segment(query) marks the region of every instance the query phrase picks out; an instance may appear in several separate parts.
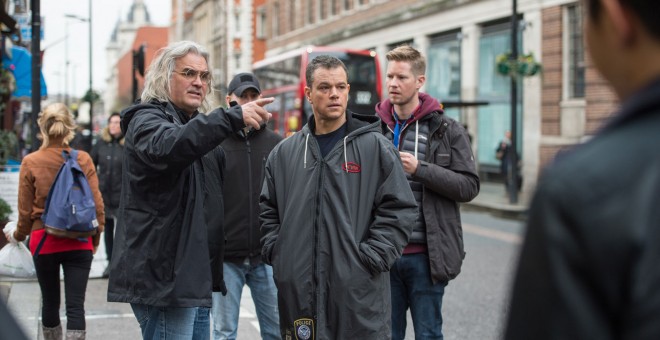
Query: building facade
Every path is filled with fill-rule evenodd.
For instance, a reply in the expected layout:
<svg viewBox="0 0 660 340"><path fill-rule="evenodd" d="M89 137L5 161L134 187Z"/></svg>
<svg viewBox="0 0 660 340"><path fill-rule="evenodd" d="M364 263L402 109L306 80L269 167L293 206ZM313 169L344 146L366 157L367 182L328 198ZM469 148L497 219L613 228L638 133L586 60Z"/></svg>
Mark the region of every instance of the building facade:
<svg viewBox="0 0 660 340"><path fill-rule="evenodd" d="M125 20L118 20L113 31L111 38L106 48L107 77L105 80L105 90L102 96L105 105L106 111L120 111L126 103L119 98L119 72L118 63L120 59L130 52L138 29L144 26L151 26L151 22L148 10L143 0L134 0L128 13Z"/></svg>
<svg viewBox="0 0 660 340"><path fill-rule="evenodd" d="M511 111L510 78L496 73L496 57L511 50L511 28L512 0L403 0L395 1L373 0L269 0L256 8L256 37L266 41L265 55L272 56L305 45L326 45L375 50L382 64L386 66L385 53L400 44L409 44L421 50L427 57L427 82L422 90L444 101L487 101L489 105L447 109L447 114L468 126L481 175L484 180L495 179L499 163L495 156L496 146L511 126ZM582 13L577 0L518 0L519 36L519 52L532 53L543 66L541 75L522 78L518 82L517 122L518 149L523 178L522 201L528 199L544 166L562 149L584 141L598 129L616 106L616 97L592 67L586 55L581 33ZM387 97L387 89L383 86L383 97Z"/></svg>

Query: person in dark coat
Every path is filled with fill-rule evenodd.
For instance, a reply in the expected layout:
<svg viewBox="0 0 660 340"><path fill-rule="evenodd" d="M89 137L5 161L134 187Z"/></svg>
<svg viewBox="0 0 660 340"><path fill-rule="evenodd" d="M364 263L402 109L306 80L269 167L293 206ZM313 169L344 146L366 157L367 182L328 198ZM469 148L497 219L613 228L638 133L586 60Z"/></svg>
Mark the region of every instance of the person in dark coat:
<svg viewBox="0 0 660 340"><path fill-rule="evenodd" d="M223 184L223 195L232 199L225 201L225 222L224 227L226 240L224 262L218 266L224 271L224 278L228 291L226 296L214 291L212 312L213 322L213 339L236 339L237 335L242 292L245 285L249 287L254 303L262 340L280 339L277 300L277 291L272 275L272 267L264 263L261 258L259 211L259 196L263 179L263 170L266 159L271 151L283 138L268 128L257 130L247 128L239 131L223 141L221 146L226 158L226 169L225 176L232 179ZM256 77L250 73L238 73L229 83L226 101L229 106L240 105L260 98L260 85Z"/></svg>
<svg viewBox="0 0 660 340"><path fill-rule="evenodd" d="M459 274L465 256L459 202L468 202L476 197L481 187L467 133L461 124L445 115L438 100L418 90L425 84L426 61L423 55L411 46L404 45L387 52L387 88L390 98L377 104L375 110L382 121L384 134L400 152L400 159L419 208L413 226L413 232L401 258L396 261L390 272L392 307L392 339L404 339L406 330L406 312L410 309L416 337L427 339L442 339L442 302L446 285Z"/></svg>
<svg viewBox="0 0 660 340"><path fill-rule="evenodd" d="M631 339L640 340L660 339L660 223L660 151L660 21L656 18L660 10L660 2L645 0L584 0L586 41L593 65L611 85L621 102L619 110L589 141L563 153L543 172L530 208L526 234L513 287L505 339Z"/></svg>
<svg viewBox="0 0 660 340"><path fill-rule="evenodd" d="M274 148L266 163L264 184L260 199L261 205L262 255L265 262L273 266L273 275L277 285L281 339L388 339L390 335L390 284L388 272L408 241L417 212L416 204L394 146L381 134L380 121L375 115L359 115L346 110L349 88L346 67L338 58L322 55L313 59L306 68L306 96L314 111L313 118L302 130L285 139Z"/></svg>
<svg viewBox="0 0 660 340"><path fill-rule="evenodd" d="M208 54L201 45L188 41L179 41L171 44L159 51L149 68L140 102L122 111L121 127L125 137L121 196L118 215L108 289L108 301L130 303L145 339L166 338L203 339L210 335L209 313L212 290L223 291L222 271L213 271L211 263L219 251L217 236L222 233L208 228L222 228L220 223L209 224L205 172L202 158L218 146L226 137L247 126L257 129L271 116L262 106L271 102L272 98L262 99L226 110L221 108L205 113L209 106L207 95L211 90L212 78L208 65ZM209 241L209 234L216 238Z"/></svg>
<svg viewBox="0 0 660 340"><path fill-rule="evenodd" d="M99 187L103 195L103 199L105 208L105 227L104 238L106 254L108 262L111 261L114 236L114 227L116 219L116 212L119 205L121 190L122 167L124 138L121 131L120 122L120 114L116 112L111 114L108 120L108 126L103 129L96 143L92 148L90 155L96 167L99 180ZM109 265L104 271L102 275L106 279L109 274Z"/></svg>

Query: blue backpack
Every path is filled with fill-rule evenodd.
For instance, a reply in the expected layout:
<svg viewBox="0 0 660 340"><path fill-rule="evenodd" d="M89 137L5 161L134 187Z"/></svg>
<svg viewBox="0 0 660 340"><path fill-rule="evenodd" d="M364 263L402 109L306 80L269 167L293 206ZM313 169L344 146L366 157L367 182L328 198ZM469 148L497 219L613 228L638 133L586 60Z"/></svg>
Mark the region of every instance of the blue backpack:
<svg viewBox="0 0 660 340"><path fill-rule="evenodd" d="M70 153L65 150L61 153L65 160L58 173L49 191L41 218L47 233L60 237L84 239L94 235L98 232L98 223L96 217L96 207L92 191L85 175L77 161L78 150L72 149Z"/></svg>

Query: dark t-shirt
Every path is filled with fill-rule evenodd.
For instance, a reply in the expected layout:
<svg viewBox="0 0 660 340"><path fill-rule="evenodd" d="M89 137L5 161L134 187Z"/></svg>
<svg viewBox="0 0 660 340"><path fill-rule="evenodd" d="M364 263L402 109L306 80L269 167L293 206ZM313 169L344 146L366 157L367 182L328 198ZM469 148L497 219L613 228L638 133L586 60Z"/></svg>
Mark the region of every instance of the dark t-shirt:
<svg viewBox="0 0 660 340"><path fill-rule="evenodd" d="M327 134L319 135L314 135L318 143L321 153L324 159L327 154L333 148L336 143L346 135L346 122L341 127L334 131Z"/></svg>

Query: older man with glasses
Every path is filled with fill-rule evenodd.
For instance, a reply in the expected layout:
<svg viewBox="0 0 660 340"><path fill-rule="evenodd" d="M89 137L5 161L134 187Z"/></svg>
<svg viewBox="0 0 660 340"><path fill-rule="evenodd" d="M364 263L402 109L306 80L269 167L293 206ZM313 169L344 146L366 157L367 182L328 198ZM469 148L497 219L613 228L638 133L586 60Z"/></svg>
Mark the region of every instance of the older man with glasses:
<svg viewBox="0 0 660 340"><path fill-rule="evenodd" d="M140 102L122 111L121 128L125 138L121 195L108 290L108 301L130 303L145 339L208 339L210 334L209 323L209 309L212 304L211 291L225 291L221 271L212 271L211 261L217 261L222 252L222 219L208 218L207 211L222 211L222 200L222 191L210 189L209 180L221 176L221 167L209 168L205 155L216 152L219 144L227 137L248 126L258 129L271 115L262 107L273 99L261 99L225 110L221 108L204 113L209 107L207 96L211 92L212 76L208 70L208 54L203 47L193 42L181 41L172 44L161 50L148 69Z"/></svg>

